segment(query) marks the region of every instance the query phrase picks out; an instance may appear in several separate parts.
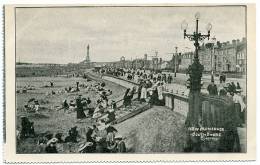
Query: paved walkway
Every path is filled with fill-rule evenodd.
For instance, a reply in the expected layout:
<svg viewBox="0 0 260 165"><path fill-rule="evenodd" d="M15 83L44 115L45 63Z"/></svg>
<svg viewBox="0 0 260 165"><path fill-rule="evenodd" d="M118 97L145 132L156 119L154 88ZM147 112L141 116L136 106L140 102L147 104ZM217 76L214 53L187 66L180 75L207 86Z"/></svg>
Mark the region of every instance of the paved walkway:
<svg viewBox="0 0 260 165"><path fill-rule="evenodd" d="M168 73L172 75L173 77L173 83L179 84L183 86L185 86L186 82L189 77L188 75L181 73L177 73L176 77L174 77L174 73L166 72L164 72L168 74ZM246 91L245 88L246 90L246 78L228 78L227 77L226 82L234 82L236 84L238 81L240 85L243 90L244 95ZM202 88L202 93L207 92L206 89L206 88L211 81L211 77L212 76L208 75L203 74L202 80L204 83L204 84ZM220 78L215 76L214 78L215 82L215 84L219 85L220 84L219 79Z"/></svg>

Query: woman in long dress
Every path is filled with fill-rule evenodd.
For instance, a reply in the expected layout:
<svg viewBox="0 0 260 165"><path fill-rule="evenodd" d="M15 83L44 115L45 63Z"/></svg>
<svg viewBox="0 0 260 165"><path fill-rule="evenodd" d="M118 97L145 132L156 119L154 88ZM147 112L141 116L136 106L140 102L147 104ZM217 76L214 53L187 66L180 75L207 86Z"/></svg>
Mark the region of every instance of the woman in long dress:
<svg viewBox="0 0 260 165"><path fill-rule="evenodd" d="M157 86L158 94L158 98L159 100L163 100L163 88L161 83L158 83L158 88Z"/></svg>
<svg viewBox="0 0 260 165"><path fill-rule="evenodd" d="M81 96L78 96L77 100L76 98L77 112L77 119L81 119L86 118L86 116L83 109L83 104L80 102L82 101Z"/></svg>
<svg viewBox="0 0 260 165"><path fill-rule="evenodd" d="M239 114L240 118L240 125L245 123L245 112L246 106L242 98L241 93L241 89L237 89L236 92L235 92L233 97L234 105L236 112Z"/></svg>
<svg viewBox="0 0 260 165"><path fill-rule="evenodd" d="M129 96L130 88L128 88L125 93L123 100L124 100L123 103L124 106L126 107L131 104L131 100Z"/></svg>
<svg viewBox="0 0 260 165"><path fill-rule="evenodd" d="M146 84L145 82L142 86L141 93L141 101L146 101L147 97L147 89Z"/></svg>
<svg viewBox="0 0 260 165"><path fill-rule="evenodd" d="M153 87L153 91L151 96L150 103L152 105L157 105L158 103L158 91L156 86L154 89Z"/></svg>

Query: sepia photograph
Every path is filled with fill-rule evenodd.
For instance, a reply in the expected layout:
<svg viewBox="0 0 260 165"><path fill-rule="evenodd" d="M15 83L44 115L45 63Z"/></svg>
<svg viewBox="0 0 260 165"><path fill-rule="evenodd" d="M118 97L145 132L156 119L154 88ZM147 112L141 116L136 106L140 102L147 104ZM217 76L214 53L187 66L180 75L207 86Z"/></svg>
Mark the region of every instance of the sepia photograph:
<svg viewBox="0 0 260 165"><path fill-rule="evenodd" d="M104 5L82 6L22 6L14 7L14 46L13 50L15 55L14 74L15 92L12 99L15 109L12 115L15 128L11 136L5 136L5 140L14 138L15 155L30 154L80 154L135 154L174 154L248 154L248 111L255 113L254 107L248 108L248 58L256 55L248 52L248 10L247 5L178 5L174 6L166 5L131 5L127 6L115 5Z"/></svg>

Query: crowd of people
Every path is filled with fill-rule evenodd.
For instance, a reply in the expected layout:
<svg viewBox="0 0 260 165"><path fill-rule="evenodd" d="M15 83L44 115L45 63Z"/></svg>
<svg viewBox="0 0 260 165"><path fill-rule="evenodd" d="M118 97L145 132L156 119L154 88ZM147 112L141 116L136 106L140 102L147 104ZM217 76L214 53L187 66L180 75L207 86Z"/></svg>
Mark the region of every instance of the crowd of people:
<svg viewBox="0 0 260 165"><path fill-rule="evenodd" d="M79 123L83 120L89 118L93 124L92 128L89 126L85 129L87 130L85 135L79 134L76 127L69 129L68 136L62 139L60 136L60 132L57 136L55 133L51 135L44 135L44 140L39 140L38 145L42 148L40 152L53 153L59 152L59 148L60 144L68 143L72 142L78 144L78 150L75 152L84 153L96 153L111 152L115 153L119 152L121 153L126 152L126 147L124 141L124 139L112 125L116 118L115 112L117 109L117 103L113 100L109 100L108 96L112 95L112 90L106 88L105 82L92 81L87 84L81 83L76 82L75 87L71 87L84 94L90 92L94 93L94 98L85 97L84 98L82 94L78 94L74 99L63 99L61 106L56 108L57 111L64 110L64 113L70 113L75 112L76 114L77 123ZM16 137L20 140L29 137L33 137L36 135L34 133L33 122L30 122L28 118L23 117L21 125L21 131L18 131L19 135ZM25 108L33 110L29 112L39 113L39 107L40 105L38 100L32 97L25 106Z"/></svg>
<svg viewBox="0 0 260 165"><path fill-rule="evenodd" d="M67 137L61 138L60 134L45 135L43 140L38 140L38 145L44 146L43 151L49 153L59 153L58 144L73 142L79 144L77 152L82 153L97 153L110 152L115 153L120 152L126 152L126 148L124 139L112 125L116 118L115 111L118 109L117 104L114 100L109 100L108 96L112 95L112 90L106 88L106 84L103 82L94 82L86 84L77 82L75 87L70 87L64 89L64 93L78 92L84 89L84 92L94 91L96 99L95 102L88 97L83 97L83 94L78 94L76 98L72 99L64 99L61 106L56 109L59 110L63 110L67 113L76 112L76 120L79 122L89 117L95 125L86 127L86 132L83 136L83 141L76 127L74 127L69 130ZM173 78L171 74L152 72L147 73L145 70L138 70L107 67L100 70L100 74L108 74L128 80L136 82L136 86L126 89L123 99L123 106L126 107L131 106L135 94L137 94L137 100L148 103L151 105L164 105L165 101L163 96L163 92L166 88L166 84L172 84ZM232 99L234 103L236 111L240 114L241 123L245 123L245 110L246 112L245 98L241 95L242 89L239 83L235 84L234 82L228 83L221 82L221 83L217 85L212 81L207 88L208 94L211 96L219 96L228 97ZM21 137L25 138L34 132L33 123L27 120L23 119ZM33 98L28 101L26 108L32 109L37 113L39 113L39 101ZM55 86L54 85L53 81L50 86L51 87Z"/></svg>
<svg viewBox="0 0 260 165"><path fill-rule="evenodd" d="M83 95L79 94L74 100L70 100L69 104L67 98L63 101L62 105L59 109L59 110L64 109L64 111L69 113L72 112L76 111L77 116L76 114L78 120L81 120L90 117L93 119L98 120L101 118L106 120L108 122L115 120L115 117L114 112L116 108L114 100L110 100L109 101L108 96L112 95L112 91L111 89L107 89L105 88L105 84L106 83L102 82L100 83L96 83L85 86L83 87L88 91L94 91L96 94L96 103L92 104L94 105L93 107L91 103L93 102L89 97L87 98L81 96ZM87 111L87 116L86 114L84 111Z"/></svg>
<svg viewBox="0 0 260 165"><path fill-rule="evenodd" d="M226 83L223 82L219 84L219 88L214 82L214 81L208 85L207 90L210 96L217 96L217 95L222 97L226 96L231 99L234 103L235 107L235 111L239 114L240 118L240 122L241 124L245 123L245 118L246 106L245 101L246 103L246 97L241 94L243 91L238 81L236 84L234 82Z"/></svg>
<svg viewBox="0 0 260 165"><path fill-rule="evenodd" d="M42 149L41 150L47 153L57 153L60 151L66 152L89 153L126 153L126 147L123 136L118 133L117 129L112 126L101 121L98 127L95 125L86 127L82 133L76 126L71 128L68 133L66 137L61 133L53 134L48 134L44 136L38 140L38 145L40 145ZM75 148L72 152L70 148L69 151L64 151L64 144L68 144L71 145L72 143L77 144L76 150Z"/></svg>
<svg viewBox="0 0 260 165"><path fill-rule="evenodd" d="M119 68L109 67L105 67L100 70L100 74L109 74L118 77L123 78L130 81L133 81L138 84L138 88L136 89L133 88L132 90L128 89L125 94L124 99L125 106L131 105L131 100L133 93L138 92L138 100L151 103L153 105L164 105L163 91L165 91L167 87L166 84L171 84L173 79L172 75L158 72L148 71L140 69L135 70L133 69ZM242 123L245 123L245 115L246 107L245 102L246 102L245 98L242 94L242 89L239 83L230 82L226 82L226 75L220 73L220 82L218 85L214 83L214 81L209 84L207 88L208 94L211 96L226 96L230 97L233 101L235 105L236 110L240 115ZM187 82L185 87L189 88L189 84Z"/></svg>
<svg viewBox="0 0 260 165"><path fill-rule="evenodd" d="M119 68L109 67L105 67L100 70L101 75L102 74L109 74L117 77L121 77L131 81L133 81L137 83L140 83L140 81L145 80L150 80L154 83L161 81L165 83L171 84L173 82L173 78L171 74L168 74L157 71L149 71L149 72L143 69L133 69Z"/></svg>
<svg viewBox="0 0 260 165"><path fill-rule="evenodd" d="M118 77L123 78L127 80L132 81L139 85L136 86L131 89L127 89L124 96L124 106L128 106L131 105L131 100L136 92L138 96L138 100L141 102L147 102L151 104L152 105L164 105L164 101L163 92L166 88L165 84L171 84L173 80L173 78L171 74L167 74L158 72L149 72L149 73L144 70L140 69L135 70L133 69L128 69L118 68L108 67L100 70L101 75L102 74L109 74Z"/></svg>
<svg viewBox="0 0 260 165"><path fill-rule="evenodd" d="M52 133L48 132L42 133L36 136L34 129L33 122L29 121L27 117L23 116L21 119L21 123L22 127L21 131L17 131L17 143L21 142L23 139L31 137L31 138L36 137L37 139L37 143L36 152L41 153L65 153L69 152L78 153L123 153L127 152L127 150L125 142L125 138L119 134L117 129L111 125L106 123L104 120L100 120L97 124L98 125L88 126L85 128L79 128L75 126L69 129L67 133L62 133L58 132L56 133ZM64 147L66 146L71 146L68 148Z"/></svg>
<svg viewBox="0 0 260 165"><path fill-rule="evenodd" d="M164 105L164 101L163 94L164 83L159 81L159 82L154 83L148 79L145 80L141 79L137 87L135 85L132 89L128 88L125 93L123 99L123 104L125 107L130 106L131 106L134 94L137 94L137 100L141 102L146 102L150 104L151 105Z"/></svg>

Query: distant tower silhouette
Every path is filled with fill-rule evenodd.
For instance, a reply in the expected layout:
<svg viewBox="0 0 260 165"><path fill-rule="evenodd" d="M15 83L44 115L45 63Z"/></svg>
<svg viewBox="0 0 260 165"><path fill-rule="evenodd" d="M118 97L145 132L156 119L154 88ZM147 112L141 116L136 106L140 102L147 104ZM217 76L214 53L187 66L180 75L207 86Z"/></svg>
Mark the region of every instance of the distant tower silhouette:
<svg viewBox="0 0 260 165"><path fill-rule="evenodd" d="M89 44L87 47L87 54L86 59L86 63L90 63L89 50Z"/></svg>

